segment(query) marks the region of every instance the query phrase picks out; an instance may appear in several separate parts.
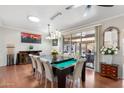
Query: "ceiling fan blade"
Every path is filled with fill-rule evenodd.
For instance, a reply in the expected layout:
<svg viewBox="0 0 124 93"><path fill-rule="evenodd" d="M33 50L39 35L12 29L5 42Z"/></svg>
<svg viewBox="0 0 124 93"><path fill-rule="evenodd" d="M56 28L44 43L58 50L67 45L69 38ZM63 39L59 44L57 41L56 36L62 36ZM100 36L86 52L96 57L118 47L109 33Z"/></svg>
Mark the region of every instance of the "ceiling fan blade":
<svg viewBox="0 0 124 93"><path fill-rule="evenodd" d="M83 16L87 16L88 15L90 10L92 7L92 5L87 5L84 12Z"/></svg>
<svg viewBox="0 0 124 93"><path fill-rule="evenodd" d="M68 10L73 9L71 8L75 5L71 5L69 6L68 6L64 9Z"/></svg>
<svg viewBox="0 0 124 93"><path fill-rule="evenodd" d="M85 7L90 8L92 7L92 5L88 5Z"/></svg>
<svg viewBox="0 0 124 93"><path fill-rule="evenodd" d="M73 8L77 8L83 6L81 5L70 5L66 7L65 10L69 10Z"/></svg>
<svg viewBox="0 0 124 93"><path fill-rule="evenodd" d="M115 5L99 5L97 6L106 7L113 7Z"/></svg>

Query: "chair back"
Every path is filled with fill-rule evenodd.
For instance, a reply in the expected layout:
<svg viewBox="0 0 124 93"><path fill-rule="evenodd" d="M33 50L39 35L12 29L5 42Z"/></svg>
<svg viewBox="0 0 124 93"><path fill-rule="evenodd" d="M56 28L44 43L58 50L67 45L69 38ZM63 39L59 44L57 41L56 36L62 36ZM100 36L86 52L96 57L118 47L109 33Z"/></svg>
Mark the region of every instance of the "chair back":
<svg viewBox="0 0 124 93"><path fill-rule="evenodd" d="M45 69L45 74L46 78L52 82L53 82L54 78L53 80L54 77L52 67L50 63L45 59L41 58L42 61Z"/></svg>
<svg viewBox="0 0 124 93"><path fill-rule="evenodd" d="M77 79L81 78L83 66L84 64L84 59L82 58L80 58L75 66L73 74L73 80L77 80Z"/></svg>
<svg viewBox="0 0 124 93"><path fill-rule="evenodd" d="M31 58L32 64L32 66L35 70L36 68L36 63L34 59L32 54L29 54L29 57Z"/></svg>
<svg viewBox="0 0 124 93"><path fill-rule="evenodd" d="M42 61L41 61L39 56L34 56L34 58L37 64L37 71L41 73L42 75L43 71L43 68Z"/></svg>

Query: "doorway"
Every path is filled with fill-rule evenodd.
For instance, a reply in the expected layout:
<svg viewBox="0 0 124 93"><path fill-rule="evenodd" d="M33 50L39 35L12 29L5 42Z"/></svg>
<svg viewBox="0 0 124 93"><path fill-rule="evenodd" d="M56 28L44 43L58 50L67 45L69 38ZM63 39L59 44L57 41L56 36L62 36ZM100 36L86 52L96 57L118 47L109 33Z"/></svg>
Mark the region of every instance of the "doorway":
<svg viewBox="0 0 124 93"><path fill-rule="evenodd" d="M87 59L86 62L86 66L90 68L94 69L95 56L96 52L96 45L95 34L95 30L89 30L91 31L86 31L82 32L82 36L81 49L81 56Z"/></svg>
<svg viewBox="0 0 124 93"><path fill-rule="evenodd" d="M91 29L93 30L89 29L91 30L79 32L64 36L63 45L64 43L64 49L63 53L69 53L73 55L80 56L87 59L86 62L86 66L90 68L94 69L95 64L94 66L94 64L95 60L94 62L96 55L95 57L96 51L96 47L95 32L96 32L95 29Z"/></svg>

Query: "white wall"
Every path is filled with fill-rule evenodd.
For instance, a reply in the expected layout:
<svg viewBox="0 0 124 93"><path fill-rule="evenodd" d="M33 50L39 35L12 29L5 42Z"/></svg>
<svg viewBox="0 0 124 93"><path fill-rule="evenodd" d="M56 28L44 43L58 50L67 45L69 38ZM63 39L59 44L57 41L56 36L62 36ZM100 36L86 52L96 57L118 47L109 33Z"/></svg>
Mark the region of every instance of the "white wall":
<svg viewBox="0 0 124 93"><path fill-rule="evenodd" d="M0 27L0 66L5 66L7 62L6 56L7 52L6 46L8 45L6 44L13 44L15 47L15 57L16 59L16 55L18 51L28 50L28 46L31 45L35 46L34 47L34 50L41 50L45 53L49 53L51 48L52 47L48 45L51 45L51 41L50 43L49 41L45 39L45 34L41 31L30 31L19 29ZM21 35L20 37L21 33L20 35L21 32L27 32L37 34L41 34L42 36L42 43L40 44L35 44L21 43Z"/></svg>
<svg viewBox="0 0 124 93"><path fill-rule="evenodd" d="M124 31L124 23L123 25L124 20L124 16L121 16L123 17L119 17L111 20L106 21L102 23L103 27L103 30L110 26L114 26L119 28L120 32L120 38L119 36L120 44L120 48L118 52L118 54L113 56L113 63L120 65L119 66L119 71L118 69L119 77L122 78L123 70L123 59L122 61L123 57L123 54L122 56L123 52L122 49L123 51L123 47L124 45L122 43L122 34ZM103 37L101 37L101 43L103 41Z"/></svg>

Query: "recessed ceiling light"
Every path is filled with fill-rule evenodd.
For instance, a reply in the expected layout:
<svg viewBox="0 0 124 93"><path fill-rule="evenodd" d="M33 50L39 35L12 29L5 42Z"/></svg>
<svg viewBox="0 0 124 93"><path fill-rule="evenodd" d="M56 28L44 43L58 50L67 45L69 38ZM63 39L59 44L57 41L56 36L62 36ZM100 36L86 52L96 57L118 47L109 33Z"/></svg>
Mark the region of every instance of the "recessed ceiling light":
<svg viewBox="0 0 124 93"><path fill-rule="evenodd" d="M28 20L32 22L36 22L36 23L40 22L40 19L38 17L34 16L28 16Z"/></svg>

